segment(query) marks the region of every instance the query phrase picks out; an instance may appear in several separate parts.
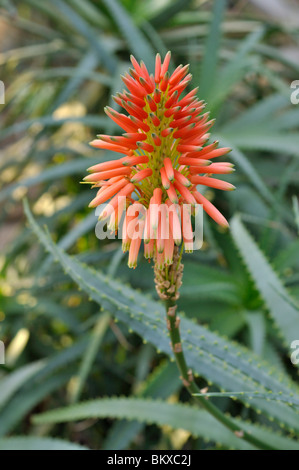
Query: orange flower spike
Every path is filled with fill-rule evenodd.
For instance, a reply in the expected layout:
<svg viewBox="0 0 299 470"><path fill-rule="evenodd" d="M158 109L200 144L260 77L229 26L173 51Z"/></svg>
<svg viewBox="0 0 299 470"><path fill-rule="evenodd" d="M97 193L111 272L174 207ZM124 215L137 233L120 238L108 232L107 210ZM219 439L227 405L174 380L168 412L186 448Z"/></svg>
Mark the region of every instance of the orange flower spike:
<svg viewBox="0 0 299 470"><path fill-rule="evenodd" d="M218 148L219 142L208 143L210 129L214 123L204 111L205 103L197 98L197 89L184 92L191 79L187 66L179 65L172 74L169 70L171 54L167 53L163 61L158 53L156 57L154 75L150 74L143 62L140 63L131 55L132 68L122 77L127 89L115 95L114 99L129 115L123 114L109 107L105 107L106 114L123 129L122 135L114 136L101 135L90 144L96 148L116 152L124 156L115 160L100 163L89 168L90 173L84 180L99 189L89 206L94 207L110 199L109 204L99 217L105 220L110 217L109 227L113 230L120 219L118 200L122 196L123 208L127 214L131 207L140 202L144 206L145 212L142 219L131 220L138 223L144 232L143 236L145 243L144 253L147 258L153 257L160 268L171 262L174 244L178 245L184 240L187 251L192 251L193 243L188 234L192 228L190 215L184 222L181 214L171 210L177 205L182 209L186 203L193 205L199 203L203 205L203 209L220 225L227 225L226 220L214 206L196 190L196 184L218 189L227 190L235 189L230 183L214 178L214 174L227 174L233 172L233 165L227 162L211 163L212 159L226 155L230 149L226 148ZM124 240L124 248L130 248L129 265L135 267L142 237L138 236L134 244L128 236ZM168 207L169 215L158 215L165 203ZM169 225L171 235L164 237L165 228ZM183 226L187 232L183 234ZM113 214L117 207L118 212Z"/></svg>

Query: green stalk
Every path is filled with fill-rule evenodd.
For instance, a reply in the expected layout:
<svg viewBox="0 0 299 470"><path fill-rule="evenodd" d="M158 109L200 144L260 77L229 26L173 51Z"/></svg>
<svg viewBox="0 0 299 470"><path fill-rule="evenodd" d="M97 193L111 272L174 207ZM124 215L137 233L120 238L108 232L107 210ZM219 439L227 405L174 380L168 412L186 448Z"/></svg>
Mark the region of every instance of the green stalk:
<svg viewBox="0 0 299 470"><path fill-rule="evenodd" d="M169 298L163 302L165 302L167 315L167 325L170 336L172 348L178 368L181 374L181 379L184 385L195 400L220 422L237 436L245 440L259 449L270 450L275 450L275 448L252 435L238 425L236 425L234 421L223 413L205 397L196 395L201 393L194 380L192 370L188 368L183 350L180 332L180 320L176 312L177 307L176 302L173 298Z"/></svg>

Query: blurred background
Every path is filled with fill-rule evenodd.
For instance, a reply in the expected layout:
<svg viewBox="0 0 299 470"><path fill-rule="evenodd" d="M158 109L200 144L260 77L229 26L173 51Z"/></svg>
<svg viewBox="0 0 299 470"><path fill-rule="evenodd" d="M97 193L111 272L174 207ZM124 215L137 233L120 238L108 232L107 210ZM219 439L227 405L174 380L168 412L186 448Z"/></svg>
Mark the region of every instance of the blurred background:
<svg viewBox="0 0 299 470"><path fill-rule="evenodd" d="M298 376L288 357L293 331L298 331L299 265L299 218L298 197L299 175L299 104L291 104L292 82L299 79L299 3L294 0L241 0L237 1L173 0L1 0L0 5L0 80L5 84L5 104L0 104L0 338L6 346L6 364L0 367L0 437L15 435L62 438L91 448L122 449L195 449L216 448L215 440L203 434L195 436L189 431L142 422L128 428L126 421L113 421L108 413L99 422L91 418L72 424L33 425L30 417L34 414L82 400L106 396L154 396L176 402L189 400L179 381L175 367L169 364L166 356L122 324L100 314L99 306L84 288L78 286L37 240L27 222L22 202L26 196L35 221L42 227L46 226L58 247L100 273L108 274L157 299L154 288L152 267L141 256L137 270L129 270L118 240L99 241L95 235L96 214L87 207L94 194L88 186L80 184L88 167L112 156L89 147L88 142L100 133L121 133L102 111L106 104L117 108L110 96L123 89L119 75L128 69L130 53L152 69L155 53L172 52L172 66L189 63L193 78L192 87L199 87L198 98L207 100L211 117L217 118L212 137L233 149L229 156L237 171L227 179L238 188L228 193L209 189L205 194L229 219L238 216L231 232L222 232L212 220L204 219L204 248L184 257L185 273L179 304L186 316L252 351L285 377L298 382ZM221 405L225 411L265 424L271 423L266 417L237 403L222 399ZM264 282L269 278L284 293L277 297ZM217 448L227 446L225 439Z"/></svg>

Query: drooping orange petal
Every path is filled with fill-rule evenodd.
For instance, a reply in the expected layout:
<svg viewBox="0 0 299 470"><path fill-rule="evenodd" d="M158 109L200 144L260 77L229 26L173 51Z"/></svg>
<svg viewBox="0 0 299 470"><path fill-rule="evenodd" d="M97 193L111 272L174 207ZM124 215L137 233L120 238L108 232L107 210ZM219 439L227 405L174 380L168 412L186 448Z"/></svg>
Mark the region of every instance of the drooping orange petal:
<svg viewBox="0 0 299 470"><path fill-rule="evenodd" d="M205 211L215 222L224 227L228 227L229 225L228 221L225 218L215 206L206 198L200 193L196 191L193 193L195 198L198 203L203 205L203 208Z"/></svg>
<svg viewBox="0 0 299 470"><path fill-rule="evenodd" d="M195 205L196 203L194 196L192 194L184 185L177 181L174 181L174 186L176 190L180 193L183 198L188 204Z"/></svg>
<svg viewBox="0 0 299 470"><path fill-rule="evenodd" d="M115 176L125 176L130 174L131 172L131 168L127 168L123 167L122 168L118 168L110 170L104 171L102 171L88 175L84 178L84 181L89 182L95 182L111 178Z"/></svg>
<svg viewBox="0 0 299 470"><path fill-rule="evenodd" d="M105 202L121 190L128 182L126 179L122 178L121 180L110 186L102 188L100 188L105 190L103 191L99 194L90 202L89 207L95 207Z"/></svg>
<svg viewBox="0 0 299 470"><path fill-rule="evenodd" d="M152 169L148 168L137 172L131 179L132 184L133 183L135 183L139 182L148 177L151 176L152 172Z"/></svg>
<svg viewBox="0 0 299 470"><path fill-rule="evenodd" d="M228 182L217 179L211 177L199 176L191 176L190 181L194 184L199 184L218 189L230 191L235 189L235 186Z"/></svg>
<svg viewBox="0 0 299 470"><path fill-rule="evenodd" d="M173 168L171 159L168 157L163 160L165 161L163 161L166 174L167 177L169 181L173 181L174 179L174 170Z"/></svg>

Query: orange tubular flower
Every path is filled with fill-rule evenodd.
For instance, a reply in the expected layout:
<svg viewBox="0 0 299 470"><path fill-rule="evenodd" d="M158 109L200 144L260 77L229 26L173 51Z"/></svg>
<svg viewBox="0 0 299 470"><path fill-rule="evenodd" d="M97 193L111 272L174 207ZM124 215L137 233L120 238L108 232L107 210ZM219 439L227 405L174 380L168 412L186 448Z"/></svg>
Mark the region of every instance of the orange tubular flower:
<svg viewBox="0 0 299 470"><path fill-rule="evenodd" d="M179 244L184 240L186 252L193 250L191 218L183 220L181 208L183 204L188 204L192 207L196 204L201 204L208 215L222 226L228 226L228 222L212 203L197 190L197 185L226 190L233 190L235 186L212 176L231 173L234 165L226 162L217 163L210 160L228 153L230 148L218 148L218 141L208 145L210 127L214 124L207 113L202 114L205 104L196 97L197 89L191 91L182 98L182 94L192 79L187 67L180 65L171 75L168 70L170 61L170 51L162 62L159 54L157 54L154 76L149 74L143 62L139 64L132 55L131 59L133 67L122 79L128 90L118 94L114 99L129 115L122 114L109 107L105 107L106 114L126 132L119 136L111 136L101 135L90 144L99 149L109 149L123 155L121 159L100 163L89 168L90 174L84 179L100 189L89 207L95 207L110 200L109 205L101 212L100 219L107 219L108 227L114 227L121 214L115 215L118 198L125 200L122 209L126 214L131 205L142 205L145 210L141 217L138 208L125 217L125 234L123 238L123 249L129 251L129 266L135 268L142 237L144 240L145 258L154 258L159 269L172 263L174 246ZM138 235L130 233L129 227L134 219L138 228Z"/></svg>

